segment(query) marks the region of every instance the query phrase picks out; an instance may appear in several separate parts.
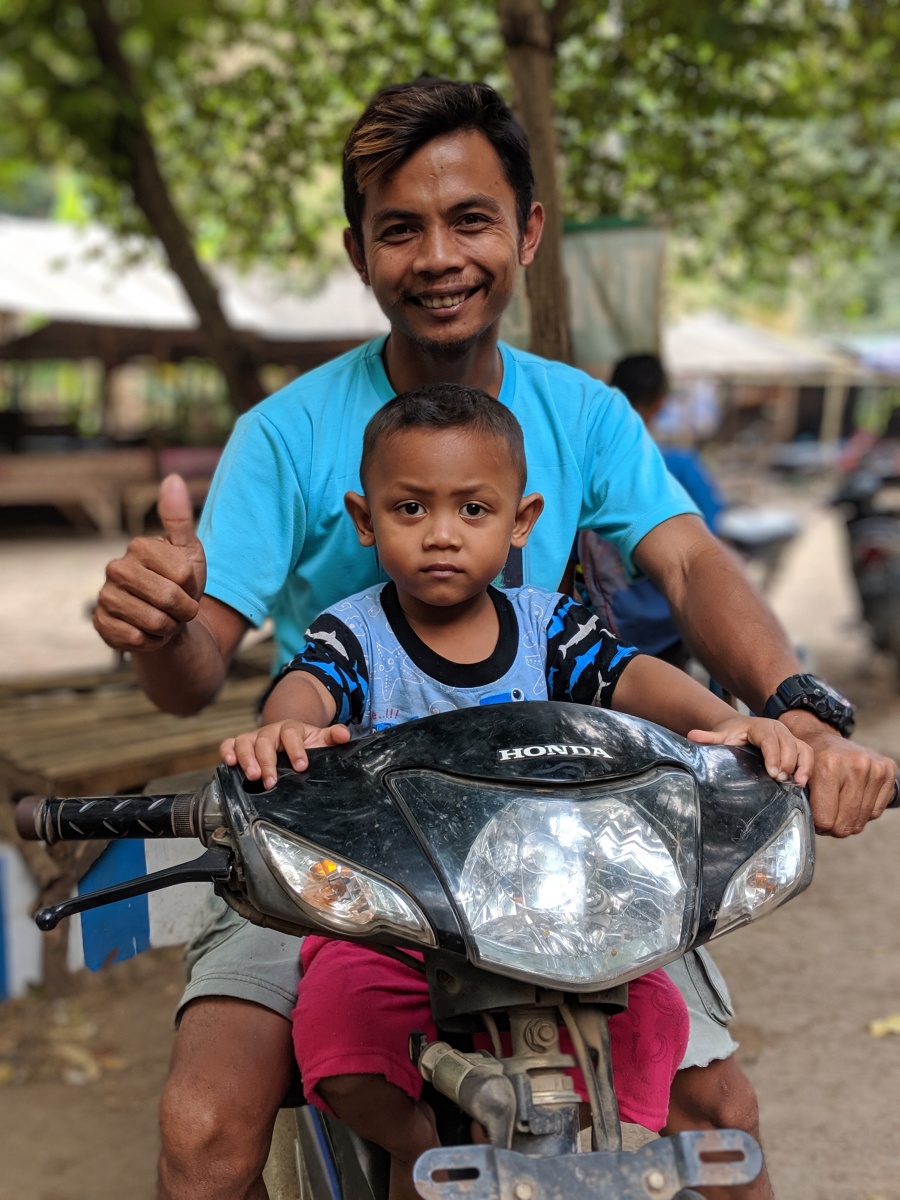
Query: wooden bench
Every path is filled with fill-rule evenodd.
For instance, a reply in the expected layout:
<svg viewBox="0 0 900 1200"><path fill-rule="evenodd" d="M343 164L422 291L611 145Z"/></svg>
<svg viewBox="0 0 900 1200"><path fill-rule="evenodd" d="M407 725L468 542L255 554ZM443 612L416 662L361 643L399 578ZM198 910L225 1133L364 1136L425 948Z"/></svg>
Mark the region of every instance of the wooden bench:
<svg viewBox="0 0 900 1200"><path fill-rule="evenodd" d="M156 454L150 447L129 449L0 455L0 506L46 505L56 508L69 518L77 521L85 513L105 536L122 530L122 496L126 486L151 483L158 478Z"/></svg>
<svg viewBox="0 0 900 1200"><path fill-rule="evenodd" d="M208 493L214 471L221 455L221 448L208 446L186 446L162 448L157 454L156 475L153 481L136 481L127 485L122 492L122 503L126 530L131 537L144 535L148 515L156 505L158 493L158 481L170 474L179 474L184 480L196 512L201 509Z"/></svg>
<svg viewBox="0 0 900 1200"><path fill-rule="evenodd" d="M265 687L265 676L229 677L216 700L197 716L182 718L162 713L143 695L129 671L108 672L87 691L65 686L64 678L35 683L29 692L26 684L0 689L0 840L16 843L38 886L40 906L66 898L102 850L104 843L44 845L18 842L13 823L13 802L24 795L80 796L140 792L149 779L216 765L221 739L255 724L257 703ZM68 984L66 921L43 941L44 984L48 992L62 993Z"/></svg>

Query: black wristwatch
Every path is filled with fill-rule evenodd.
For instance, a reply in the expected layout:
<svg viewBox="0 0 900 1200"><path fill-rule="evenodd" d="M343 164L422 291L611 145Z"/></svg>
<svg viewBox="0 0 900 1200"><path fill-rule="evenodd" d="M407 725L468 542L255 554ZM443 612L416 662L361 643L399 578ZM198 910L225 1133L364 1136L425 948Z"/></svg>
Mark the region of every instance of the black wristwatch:
<svg viewBox="0 0 900 1200"><path fill-rule="evenodd" d="M855 725L855 708L847 698L821 680L810 674L798 674L785 679L768 699L763 709L763 716L776 719L789 710L806 709L824 722L830 724L844 737L849 737Z"/></svg>

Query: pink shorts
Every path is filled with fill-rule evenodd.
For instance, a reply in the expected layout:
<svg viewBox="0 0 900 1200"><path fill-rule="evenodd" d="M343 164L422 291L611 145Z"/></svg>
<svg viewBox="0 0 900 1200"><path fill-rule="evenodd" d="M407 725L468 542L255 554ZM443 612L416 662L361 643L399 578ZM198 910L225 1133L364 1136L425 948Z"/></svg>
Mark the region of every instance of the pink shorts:
<svg viewBox="0 0 900 1200"><path fill-rule="evenodd" d="M437 1037L425 975L365 946L308 935L301 949L302 974L293 1019L293 1040L307 1101L327 1112L327 1106L315 1089L322 1078L350 1074L379 1074L418 1101L424 1082L409 1056L409 1037L412 1032L424 1032L431 1041ZM614 1082L622 1119L657 1132L667 1121L671 1083L685 1052L689 1030L688 1010L678 989L661 969L630 982L628 1010L609 1019ZM572 1054L572 1046L565 1028L560 1031L561 1051ZM586 1095L580 1070L569 1071L584 1100ZM478 1048L490 1047L486 1039Z"/></svg>

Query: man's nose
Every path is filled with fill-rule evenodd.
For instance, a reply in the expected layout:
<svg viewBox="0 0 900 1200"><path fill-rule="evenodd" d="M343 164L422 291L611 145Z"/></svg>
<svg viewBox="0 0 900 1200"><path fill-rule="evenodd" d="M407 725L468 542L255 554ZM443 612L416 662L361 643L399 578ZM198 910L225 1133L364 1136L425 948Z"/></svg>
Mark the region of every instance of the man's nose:
<svg viewBox="0 0 900 1200"><path fill-rule="evenodd" d="M415 268L418 273L435 275L461 268L465 261L458 241L453 235L452 230L442 223L436 223L426 227L418 241Z"/></svg>

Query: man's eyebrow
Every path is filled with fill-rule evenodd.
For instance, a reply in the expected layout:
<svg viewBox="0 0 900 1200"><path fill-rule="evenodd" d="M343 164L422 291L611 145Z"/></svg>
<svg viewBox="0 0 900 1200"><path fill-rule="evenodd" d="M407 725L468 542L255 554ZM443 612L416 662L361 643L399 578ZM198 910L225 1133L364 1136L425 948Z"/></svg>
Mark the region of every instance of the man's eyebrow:
<svg viewBox="0 0 900 1200"><path fill-rule="evenodd" d="M448 216L476 208L488 209L492 212L498 212L502 209L500 202L490 194L484 193L476 193L456 202L446 211ZM422 216L420 211L398 208L384 208L375 211L372 216L373 224L414 221Z"/></svg>

